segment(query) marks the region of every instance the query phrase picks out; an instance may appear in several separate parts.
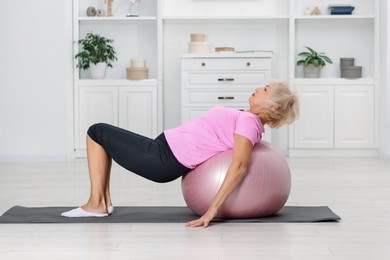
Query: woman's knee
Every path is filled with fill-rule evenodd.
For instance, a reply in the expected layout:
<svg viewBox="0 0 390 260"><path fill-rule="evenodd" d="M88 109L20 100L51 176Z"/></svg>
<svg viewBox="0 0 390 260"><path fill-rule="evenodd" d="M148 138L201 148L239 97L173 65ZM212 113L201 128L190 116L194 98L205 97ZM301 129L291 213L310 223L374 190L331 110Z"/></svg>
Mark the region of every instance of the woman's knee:
<svg viewBox="0 0 390 260"><path fill-rule="evenodd" d="M88 132L87 130L87 135L94 141L98 143L100 143L99 140L99 136L101 136L104 130L104 128L108 126L107 124L103 123L96 123L89 127Z"/></svg>

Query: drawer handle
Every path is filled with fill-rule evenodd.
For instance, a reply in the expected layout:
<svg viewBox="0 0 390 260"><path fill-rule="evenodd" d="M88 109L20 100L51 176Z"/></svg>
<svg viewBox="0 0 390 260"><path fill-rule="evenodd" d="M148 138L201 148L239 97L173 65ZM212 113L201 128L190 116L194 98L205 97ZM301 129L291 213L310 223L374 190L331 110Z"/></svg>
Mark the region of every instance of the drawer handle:
<svg viewBox="0 0 390 260"><path fill-rule="evenodd" d="M234 81L234 78L219 78L218 81L221 81L219 82L223 81L226 82L224 81L229 82L230 82Z"/></svg>
<svg viewBox="0 0 390 260"><path fill-rule="evenodd" d="M222 96L218 97L218 100L234 100L234 96L223 96L221 97Z"/></svg>

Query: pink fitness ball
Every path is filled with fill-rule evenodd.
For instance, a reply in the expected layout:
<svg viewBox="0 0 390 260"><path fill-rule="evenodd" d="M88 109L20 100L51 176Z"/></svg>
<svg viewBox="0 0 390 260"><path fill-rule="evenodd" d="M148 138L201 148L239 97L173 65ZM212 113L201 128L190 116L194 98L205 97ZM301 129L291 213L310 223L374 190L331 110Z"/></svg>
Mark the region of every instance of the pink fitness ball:
<svg viewBox="0 0 390 260"><path fill-rule="evenodd" d="M279 211L287 201L291 188L291 176L289 167L287 162L283 155L269 144L262 142L255 145L251 156L251 160L247 174L238 188L233 191L219 210L216 217L219 218L251 218L264 217L272 215ZM196 214L200 216L206 212L214 197L222 184L227 171L232 161L233 151L229 150L221 153L209 159L184 176L181 183L183 196L189 208Z"/></svg>

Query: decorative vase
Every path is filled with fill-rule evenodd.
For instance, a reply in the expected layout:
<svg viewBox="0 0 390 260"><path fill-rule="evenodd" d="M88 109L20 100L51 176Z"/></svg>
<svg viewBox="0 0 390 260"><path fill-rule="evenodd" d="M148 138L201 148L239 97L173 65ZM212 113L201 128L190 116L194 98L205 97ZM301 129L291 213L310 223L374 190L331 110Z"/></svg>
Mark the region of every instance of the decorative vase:
<svg viewBox="0 0 390 260"><path fill-rule="evenodd" d="M88 7L86 11L88 17L92 17L96 16L96 9L93 7Z"/></svg>
<svg viewBox="0 0 390 260"><path fill-rule="evenodd" d="M321 71L321 67L319 66L315 66L312 64L308 64L310 65L304 66L304 77L307 78L319 78L320 76Z"/></svg>
<svg viewBox="0 0 390 260"><path fill-rule="evenodd" d="M94 79L104 79L105 77L107 66L108 65L104 62L100 62L96 64L90 64L90 70L91 78Z"/></svg>

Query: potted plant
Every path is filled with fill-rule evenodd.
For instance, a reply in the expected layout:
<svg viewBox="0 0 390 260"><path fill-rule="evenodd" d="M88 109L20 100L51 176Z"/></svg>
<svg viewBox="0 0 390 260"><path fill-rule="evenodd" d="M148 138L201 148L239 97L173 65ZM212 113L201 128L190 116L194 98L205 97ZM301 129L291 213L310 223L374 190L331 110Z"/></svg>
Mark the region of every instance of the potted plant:
<svg viewBox="0 0 390 260"><path fill-rule="evenodd" d="M300 53L297 55L303 57L303 59L297 61L297 65L303 65L304 67L304 77L307 78L316 78L320 77L321 69L328 63L332 64L332 60L328 57L322 52L317 52L315 51L311 48L306 46L305 48L308 50Z"/></svg>
<svg viewBox="0 0 390 260"><path fill-rule="evenodd" d="M85 70L90 69L92 79L100 79L104 78L107 67L112 67L112 62L117 60L116 53L114 47L110 44L114 41L112 39L108 39L98 34L91 33L87 33L84 39L81 39L77 42L80 46L80 52L74 56L78 59L77 67Z"/></svg>

